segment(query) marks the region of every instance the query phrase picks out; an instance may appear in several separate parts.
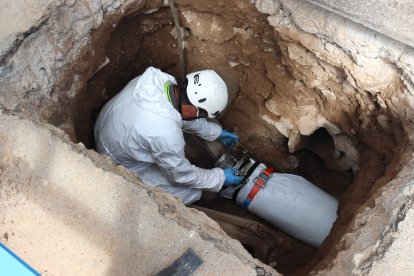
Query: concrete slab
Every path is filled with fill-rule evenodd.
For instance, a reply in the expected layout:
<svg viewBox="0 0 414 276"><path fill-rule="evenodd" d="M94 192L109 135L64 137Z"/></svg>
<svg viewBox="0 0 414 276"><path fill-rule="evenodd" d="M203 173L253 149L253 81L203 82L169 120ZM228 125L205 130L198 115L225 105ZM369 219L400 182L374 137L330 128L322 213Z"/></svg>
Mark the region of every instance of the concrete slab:
<svg viewBox="0 0 414 276"><path fill-rule="evenodd" d="M377 1L333 0L307 0L307 1L338 14L339 14L353 21L361 24L378 32L388 36L413 47L414 47L414 37L412 31L414 24L414 19L412 15L414 12L414 2L410 0L391 1L383 0Z"/></svg>
<svg viewBox="0 0 414 276"><path fill-rule="evenodd" d="M52 3L56 4L62 1L54 0L20 0L14 1L0 0L0 6L2 7L0 11L0 29L0 47L0 60L3 55L17 44L27 35L24 34L30 30L30 29L35 28L40 25L43 21L47 19L50 13L46 11Z"/></svg>
<svg viewBox="0 0 414 276"><path fill-rule="evenodd" d="M407 213L405 218L398 226L398 230L394 236L395 241L391 245L385 253L382 259L374 261L371 269L368 275L412 275L414 267L412 263L412 257L414 254L414 238L412 235L412 231L414 228L414 210L412 207Z"/></svg>

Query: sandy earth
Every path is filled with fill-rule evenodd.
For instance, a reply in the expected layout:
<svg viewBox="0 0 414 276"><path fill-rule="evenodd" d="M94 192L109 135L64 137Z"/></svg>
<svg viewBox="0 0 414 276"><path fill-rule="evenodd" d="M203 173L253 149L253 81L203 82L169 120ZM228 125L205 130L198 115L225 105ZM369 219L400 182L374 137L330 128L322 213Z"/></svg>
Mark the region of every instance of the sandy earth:
<svg viewBox="0 0 414 276"><path fill-rule="evenodd" d="M300 264L284 266L283 272L308 274L310 270L324 274L388 274L387 266L395 269L395 273L405 274L412 266L405 261L394 262L413 246L406 230L411 224L412 178L412 139L414 52L412 48L304 1L196 1L178 0L177 4L184 31L187 71L209 67L216 69L226 81L231 91L237 92L231 105L220 121L225 127L239 134L243 145L260 161L277 166L280 170L303 175L340 200L339 218L326 242L318 253L291 257L302 259ZM1 105L5 110L33 120L46 122L64 130L72 142L65 140L65 154L70 155L72 151L86 151L71 143L81 142L88 148L93 148L92 126L101 106L131 79L153 64L174 75L178 74L177 41L171 33L174 27L169 9L162 7L162 1L103 1L99 2L83 1L19 1L9 5L8 13L3 9L2 22L19 22L0 29L0 73ZM36 222L29 218L20 228L13 223L31 209L49 224L47 228L37 223L41 233L51 233L50 244L72 247L87 236L102 239L91 227L65 227L78 222L61 222L61 217L72 216L62 211L49 221L47 212L57 213L47 201L39 203L41 196L52 196L45 187L55 187L66 198L65 189L78 182L79 178L65 179L79 168L79 158L50 163L50 157L29 161L27 156L42 149L34 143L25 146L28 152L15 148L23 133L42 132L45 126L9 118L2 121L2 138L8 142L2 145L2 200L16 206L25 205L27 209L7 208L14 220L3 220L5 229L17 227L14 236L9 229L1 240L11 245L39 247L44 240L28 229ZM227 254L222 264L226 269L238 257L243 264L239 268L254 274L254 262L237 242L228 241L216 228L220 242L212 241L217 254ZM105 218L117 220L110 205L114 203L98 194L78 201L91 204L87 209L76 209L75 215L101 208L94 220L83 219L85 225L96 222L103 233L117 231L98 220ZM91 168L82 172L85 178L110 176L127 173L111 167L110 162L88 151L103 169ZM170 204L185 214L167 220L174 225L193 220L193 214L175 201ZM141 187L133 195L158 206L164 205L162 197L154 196L149 199L147 190ZM58 172L68 184L60 183L59 177L45 184L39 175L46 169ZM139 215L154 222L166 218L147 206ZM151 262L138 268L153 273L166 263ZM106 251L110 244L97 248L93 244L84 251L86 256ZM27 258L39 266L48 259L50 247L46 247L41 261L34 259L28 249ZM14 15L23 2L28 6L24 22ZM85 196L81 189L98 189L88 182L80 185L73 198ZM120 241L117 257L136 253L125 250L126 243ZM149 255L159 249L156 241L148 241ZM63 211L80 204L65 198ZM177 226L177 236L188 234L191 228ZM108 198L114 192L110 185L101 190ZM26 125L18 132L11 127L11 122ZM227 252L220 243L238 244ZM56 137L52 135L40 144L54 143ZM208 225L215 224L204 217L194 216ZM32 193L37 196L37 204L27 196ZM193 230L203 236L203 227ZM133 190L140 185L124 184ZM79 258L74 250L69 258ZM125 220L137 214L128 212ZM131 238L136 224L131 224ZM208 237L205 246L211 248ZM133 264L127 263L129 268L136 269ZM44 183L34 187L32 183ZM183 248L180 242L175 248Z"/></svg>
<svg viewBox="0 0 414 276"><path fill-rule="evenodd" d="M1 158L0 163L0 203L2 207L0 213L1 241L43 275L153 275L166 267L191 247L204 263L196 270L201 275L212 274L221 275L255 275L261 271L269 274L272 270L251 257L236 240L231 240L215 223L199 212L185 207L172 197L160 192L155 192L145 187L131 174L120 168L111 168L109 162L94 152L88 151L81 145L75 145L69 141L63 132L55 128L35 123L5 114L0 114L1 120L0 135L2 142L0 149Z"/></svg>

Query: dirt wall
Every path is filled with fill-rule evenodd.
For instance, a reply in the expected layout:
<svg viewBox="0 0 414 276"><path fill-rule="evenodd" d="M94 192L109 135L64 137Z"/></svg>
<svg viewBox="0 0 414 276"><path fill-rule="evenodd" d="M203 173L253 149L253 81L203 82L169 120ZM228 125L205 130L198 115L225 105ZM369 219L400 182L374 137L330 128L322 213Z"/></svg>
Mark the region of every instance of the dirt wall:
<svg viewBox="0 0 414 276"><path fill-rule="evenodd" d="M353 186L343 199L342 203L365 193L370 196L360 203L360 207L351 211L358 214L349 225L342 229L343 235L331 251L330 257L324 259L315 270L325 267L319 274L338 274L345 273L366 274L373 264L382 258L398 229L399 217L404 217L411 204L411 197L404 191L410 187L412 154L412 127L411 120L412 112L413 52L412 48L343 18L307 3L299 1L257 1L256 5L260 11L270 14L268 20L280 37L278 41L283 54L282 61L294 78L299 89L295 92L277 91L274 97L266 103L266 107L281 119L268 120L285 135L289 137L290 146L294 148L297 134L306 134L323 125L333 135L337 148L348 153L347 162L352 167L353 162L359 158L359 169ZM368 184L371 177L377 178L371 189L365 192L357 188ZM350 145L356 145L360 156L355 155ZM280 98L290 101L289 105L280 105ZM369 151L358 149L361 143L366 145ZM373 161L381 158L385 161L382 165ZM339 141L345 132L348 141ZM343 209L343 216L353 216ZM383 171L377 177L373 176L380 170Z"/></svg>

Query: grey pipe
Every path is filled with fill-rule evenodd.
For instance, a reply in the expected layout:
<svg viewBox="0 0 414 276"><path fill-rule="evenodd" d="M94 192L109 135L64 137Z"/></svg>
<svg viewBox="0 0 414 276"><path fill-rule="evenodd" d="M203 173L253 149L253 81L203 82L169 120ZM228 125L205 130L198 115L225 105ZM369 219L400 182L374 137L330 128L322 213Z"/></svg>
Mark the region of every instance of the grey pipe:
<svg viewBox="0 0 414 276"><path fill-rule="evenodd" d="M185 69L184 56L183 46L182 43L181 30L179 22L178 17L174 4L173 0L169 0L169 3L170 7L173 17L176 30L177 34L177 38L179 54L180 75L181 81L185 80L186 73Z"/></svg>

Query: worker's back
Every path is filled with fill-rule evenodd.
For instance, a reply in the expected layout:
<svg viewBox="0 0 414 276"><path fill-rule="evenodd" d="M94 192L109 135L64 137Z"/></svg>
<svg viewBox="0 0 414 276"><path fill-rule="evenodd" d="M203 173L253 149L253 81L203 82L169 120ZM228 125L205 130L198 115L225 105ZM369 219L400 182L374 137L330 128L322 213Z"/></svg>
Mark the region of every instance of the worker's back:
<svg viewBox="0 0 414 276"><path fill-rule="evenodd" d="M95 125L95 134L96 148L98 152L109 155L119 164L121 164L139 174L143 170L154 162L151 148L155 140L173 135L182 135L181 126L181 118L178 113L170 104L163 90L164 82L176 82L170 75L163 73L157 69L151 67L146 70L144 74L134 79L117 95L108 102L101 111Z"/></svg>

